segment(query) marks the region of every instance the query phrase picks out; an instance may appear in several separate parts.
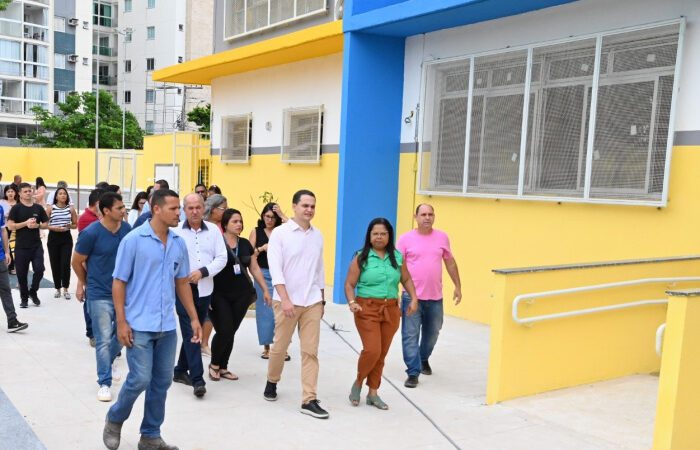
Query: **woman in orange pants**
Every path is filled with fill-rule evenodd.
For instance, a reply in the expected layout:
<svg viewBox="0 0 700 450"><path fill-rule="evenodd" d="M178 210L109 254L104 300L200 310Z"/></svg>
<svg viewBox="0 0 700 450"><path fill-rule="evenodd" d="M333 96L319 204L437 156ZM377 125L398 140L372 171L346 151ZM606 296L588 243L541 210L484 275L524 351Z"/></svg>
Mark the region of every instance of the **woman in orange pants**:
<svg viewBox="0 0 700 450"><path fill-rule="evenodd" d="M393 227L387 219L377 218L371 221L367 229L364 246L352 260L345 282L345 292L350 310L354 313L355 323L363 344L363 349L359 357L357 377L352 386L349 398L354 407L359 404L363 382L366 378L369 390L366 403L386 411L389 407L378 395L385 358L395 334L400 324L401 313L398 301L398 283L401 282L411 298L407 314L411 315L416 311L418 303L413 282L407 270L400 252L395 249Z"/></svg>

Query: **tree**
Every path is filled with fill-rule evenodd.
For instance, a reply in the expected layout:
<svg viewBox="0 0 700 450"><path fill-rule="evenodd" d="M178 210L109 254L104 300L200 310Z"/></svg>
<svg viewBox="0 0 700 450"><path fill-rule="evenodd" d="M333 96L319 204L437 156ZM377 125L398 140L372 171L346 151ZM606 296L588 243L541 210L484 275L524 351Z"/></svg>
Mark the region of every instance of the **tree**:
<svg viewBox="0 0 700 450"><path fill-rule="evenodd" d="M13 0L0 0L0 11L2 11L6 10L6 9Z"/></svg>
<svg viewBox="0 0 700 450"><path fill-rule="evenodd" d="M45 147L66 148L90 148L95 146L95 122L96 96L92 91L67 95L66 102L57 104L61 114L54 114L40 107L33 107L33 112L41 130L31 134L23 140L24 144L36 145ZM111 94L102 90L99 99L99 148L120 149L122 145L122 109L115 103ZM130 112L126 112L125 131L125 148L143 148L143 137L145 133L140 127L134 115Z"/></svg>
<svg viewBox="0 0 700 450"><path fill-rule="evenodd" d="M210 132L210 126L211 106L212 105L208 104L203 107L197 106L187 113L187 120L194 123L198 126L198 131L203 132Z"/></svg>

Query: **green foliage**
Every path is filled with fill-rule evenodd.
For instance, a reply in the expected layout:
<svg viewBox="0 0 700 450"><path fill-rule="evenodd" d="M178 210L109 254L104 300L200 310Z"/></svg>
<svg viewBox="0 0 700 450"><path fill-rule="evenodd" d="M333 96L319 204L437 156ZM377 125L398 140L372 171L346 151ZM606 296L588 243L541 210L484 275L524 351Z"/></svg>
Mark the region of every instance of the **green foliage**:
<svg viewBox="0 0 700 450"><path fill-rule="evenodd" d="M6 9L13 0L0 0L0 11L2 11L6 10Z"/></svg>
<svg viewBox="0 0 700 450"><path fill-rule="evenodd" d="M203 132L210 132L210 126L211 106L212 105L208 104L203 107L199 106L195 107L191 111L187 113L187 120L194 123L198 126L198 131Z"/></svg>
<svg viewBox="0 0 700 450"><path fill-rule="evenodd" d="M68 95L65 102L57 105L61 113L56 115L39 107L32 108L36 119L42 131L35 132L22 140L23 144L59 148L93 148L95 143L95 125L96 97L93 92L85 92ZM114 101L112 95L105 91L100 91L99 104L99 148L118 149L122 148L122 110ZM143 148L143 137L145 133L140 127L134 115L130 112L126 112L125 129L125 149Z"/></svg>
<svg viewBox="0 0 700 450"><path fill-rule="evenodd" d="M268 203L272 202L279 203L279 201L275 198L273 193L268 191L264 191L261 195L257 197L261 202L263 207ZM259 209L252 195L250 195L250 204L244 202L244 205L251 209L252 209L256 212L257 216L261 215L261 208Z"/></svg>

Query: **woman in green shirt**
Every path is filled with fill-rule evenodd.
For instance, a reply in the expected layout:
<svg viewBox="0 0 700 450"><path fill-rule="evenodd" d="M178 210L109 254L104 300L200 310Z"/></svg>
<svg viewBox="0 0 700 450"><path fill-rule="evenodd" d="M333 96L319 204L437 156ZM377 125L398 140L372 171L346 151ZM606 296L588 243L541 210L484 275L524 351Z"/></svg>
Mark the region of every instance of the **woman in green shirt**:
<svg viewBox="0 0 700 450"><path fill-rule="evenodd" d="M369 390L366 403L383 410L388 409L388 405L377 394L381 380L384 362L394 335L399 327L401 314L398 301L398 283L401 282L411 298L407 314L411 315L417 310L418 302L413 282L407 270L400 252L395 249L393 227L387 219L377 218L371 221L367 230L363 249L357 253L350 265L345 283L345 292L350 310L354 313L355 323L363 344L363 349L359 357L357 377L352 386L349 398L354 407L359 404L363 380L367 379Z"/></svg>

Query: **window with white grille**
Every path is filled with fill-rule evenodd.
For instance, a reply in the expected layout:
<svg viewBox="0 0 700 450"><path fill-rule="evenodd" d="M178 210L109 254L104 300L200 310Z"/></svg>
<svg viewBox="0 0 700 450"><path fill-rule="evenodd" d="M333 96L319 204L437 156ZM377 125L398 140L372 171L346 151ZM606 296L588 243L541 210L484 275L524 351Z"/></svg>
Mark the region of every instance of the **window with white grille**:
<svg viewBox="0 0 700 450"><path fill-rule="evenodd" d="M252 127L251 114L228 116L222 118L221 161L233 163L244 163L249 161L251 147Z"/></svg>
<svg viewBox="0 0 700 450"><path fill-rule="evenodd" d="M283 127L283 143L281 151L281 157L283 162L295 163L315 163L320 162L323 115L323 110L322 106L314 106L316 107L294 108L284 110Z"/></svg>
<svg viewBox="0 0 700 450"><path fill-rule="evenodd" d="M324 13L327 9L327 0L225 0L225 14L224 39L230 39L313 15Z"/></svg>
<svg viewBox="0 0 700 450"><path fill-rule="evenodd" d="M424 77L426 88L422 103L423 119L420 136L420 192L434 194L545 199L665 205L668 168L672 133L672 111L683 21L665 25L604 33L553 44L543 43L523 48L426 64Z"/></svg>

